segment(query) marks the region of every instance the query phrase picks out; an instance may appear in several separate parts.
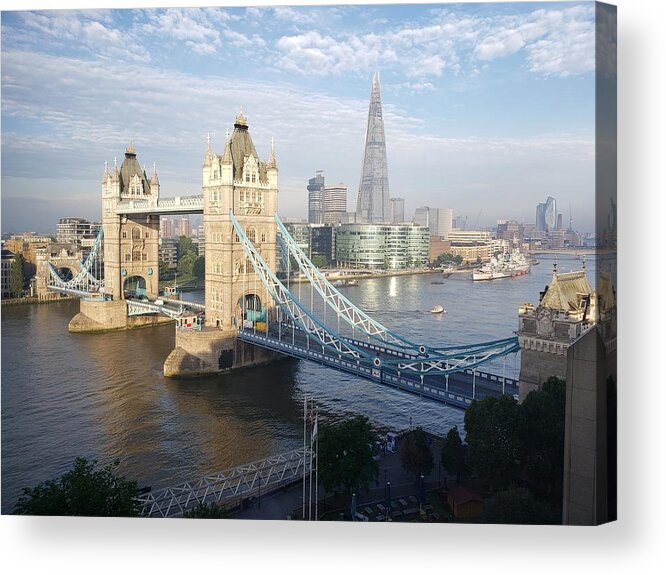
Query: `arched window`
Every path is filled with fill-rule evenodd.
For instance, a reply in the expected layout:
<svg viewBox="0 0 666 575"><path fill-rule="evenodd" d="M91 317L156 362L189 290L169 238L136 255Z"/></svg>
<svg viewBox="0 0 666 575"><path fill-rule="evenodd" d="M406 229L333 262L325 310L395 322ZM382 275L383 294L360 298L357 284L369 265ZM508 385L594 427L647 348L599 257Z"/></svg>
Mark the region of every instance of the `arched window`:
<svg viewBox="0 0 666 575"><path fill-rule="evenodd" d="M132 228L132 239L141 239L141 230L140 228L135 226L135 227Z"/></svg>
<svg viewBox="0 0 666 575"><path fill-rule="evenodd" d="M249 229L248 227L247 234L248 238L252 243L256 243L256 230L254 227L250 227Z"/></svg>

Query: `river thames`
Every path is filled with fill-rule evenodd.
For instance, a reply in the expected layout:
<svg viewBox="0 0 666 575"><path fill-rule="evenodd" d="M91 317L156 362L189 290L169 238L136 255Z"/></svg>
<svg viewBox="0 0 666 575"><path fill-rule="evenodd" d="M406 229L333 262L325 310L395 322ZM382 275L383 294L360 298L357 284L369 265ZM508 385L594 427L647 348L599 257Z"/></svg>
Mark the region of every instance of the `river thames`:
<svg viewBox="0 0 666 575"><path fill-rule="evenodd" d="M76 456L107 462L120 459L120 473L154 489L176 484L302 446L303 394L315 399L324 418L330 420L357 414L367 415L377 428L404 429L411 423L444 433L455 424L462 429L464 412L303 361L288 360L267 366L221 376L173 380L162 377L162 365L175 344L173 325L93 335L69 334L67 324L78 311L78 301L2 308L2 512L10 514L23 488L57 476L68 470ZM553 256L543 256L528 276L485 282L472 282L469 275L455 274L445 279L438 273L359 280L359 286L344 288L346 295L379 322L415 342L436 346L492 340L512 336L518 327L517 307L522 302L538 303L539 293L551 280ZM519 358L513 356L487 370L513 377L518 376ZM581 261L572 256L558 258L558 272L580 269ZM588 276L592 282L596 258L587 257ZM428 311L438 303L448 312L438 316ZM201 298L202 294L185 294L185 299Z"/></svg>

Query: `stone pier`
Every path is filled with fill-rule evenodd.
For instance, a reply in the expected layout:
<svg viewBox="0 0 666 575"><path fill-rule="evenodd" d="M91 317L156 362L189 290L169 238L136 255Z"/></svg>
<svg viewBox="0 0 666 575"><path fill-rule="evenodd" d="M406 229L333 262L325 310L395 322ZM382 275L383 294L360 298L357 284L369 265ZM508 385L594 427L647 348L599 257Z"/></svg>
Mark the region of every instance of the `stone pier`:
<svg viewBox="0 0 666 575"><path fill-rule="evenodd" d="M278 360L285 356L238 340L233 332L207 327L200 331L177 328L176 335L175 348L167 358L164 364L164 376L172 378L202 376L227 372L233 370L255 366Z"/></svg>
<svg viewBox="0 0 666 575"><path fill-rule="evenodd" d="M80 311L70 322L68 328L71 333L91 333L113 331L153 326L166 323L173 322L171 318L154 315L135 316L129 317L127 313L127 306L124 300L99 300L80 300Z"/></svg>

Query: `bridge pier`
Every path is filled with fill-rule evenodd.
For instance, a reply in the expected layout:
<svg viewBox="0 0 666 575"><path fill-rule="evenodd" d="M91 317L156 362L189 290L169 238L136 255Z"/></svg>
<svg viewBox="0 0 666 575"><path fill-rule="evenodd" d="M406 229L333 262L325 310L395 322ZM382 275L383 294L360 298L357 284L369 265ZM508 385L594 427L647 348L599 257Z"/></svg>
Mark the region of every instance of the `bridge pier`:
<svg viewBox="0 0 666 575"><path fill-rule="evenodd" d="M125 300L100 300L80 300L80 311L70 322L68 328L71 333L89 333L113 331L153 326L174 321L170 318L154 315L150 315L127 317L127 306Z"/></svg>
<svg viewBox="0 0 666 575"><path fill-rule="evenodd" d="M200 331L177 328L175 347L164 363L164 376L172 378L201 376L226 372L233 370L261 365L284 358L284 355L236 339L235 331L222 331L218 328L205 327Z"/></svg>

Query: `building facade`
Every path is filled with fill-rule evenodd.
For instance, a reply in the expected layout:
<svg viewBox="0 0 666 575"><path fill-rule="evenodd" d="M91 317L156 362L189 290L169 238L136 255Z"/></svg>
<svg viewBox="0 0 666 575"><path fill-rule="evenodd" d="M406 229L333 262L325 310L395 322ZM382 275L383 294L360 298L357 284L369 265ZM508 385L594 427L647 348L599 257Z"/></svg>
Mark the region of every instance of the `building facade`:
<svg viewBox="0 0 666 575"><path fill-rule="evenodd" d="M334 185L325 186L323 194L323 198L322 202L323 206L322 219L322 224L339 224L345 222L347 211L347 187L342 182Z"/></svg>
<svg viewBox="0 0 666 575"><path fill-rule="evenodd" d="M555 198L549 196L546 201L546 202L538 204L536 210L536 227L537 231L541 231L547 233L557 229L557 211Z"/></svg>
<svg viewBox="0 0 666 575"><path fill-rule="evenodd" d="M404 198L395 197L390 199L391 221L393 224L405 222L405 217Z"/></svg>
<svg viewBox="0 0 666 575"><path fill-rule="evenodd" d="M61 218L56 226L56 242L63 244L71 244L79 247L83 246L85 240L94 240L97 236L101 228L101 222L91 222L84 218L74 217Z"/></svg>
<svg viewBox="0 0 666 575"><path fill-rule="evenodd" d="M2 299L11 297L11 273L14 262L15 254L6 249L2 249L1 254L1 266L0 270L1 284L1 295Z"/></svg>
<svg viewBox="0 0 666 575"><path fill-rule="evenodd" d="M371 98L369 108L364 150L364 154L357 203L357 223L386 223L391 221L389 187L385 138L381 102L379 72L373 75Z"/></svg>
<svg viewBox="0 0 666 575"><path fill-rule="evenodd" d="M307 188L308 194L308 223L317 224L323 223L323 198L325 187L325 179L323 171L317 171L315 177L309 179Z"/></svg>
<svg viewBox="0 0 666 575"><path fill-rule="evenodd" d="M361 224L347 224L337 227L335 240L336 250L336 259L339 267L380 270L418 268L427 265L429 256L429 233L426 227L407 224L385 224L381 225Z"/></svg>

